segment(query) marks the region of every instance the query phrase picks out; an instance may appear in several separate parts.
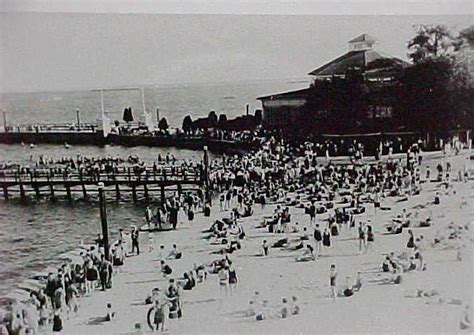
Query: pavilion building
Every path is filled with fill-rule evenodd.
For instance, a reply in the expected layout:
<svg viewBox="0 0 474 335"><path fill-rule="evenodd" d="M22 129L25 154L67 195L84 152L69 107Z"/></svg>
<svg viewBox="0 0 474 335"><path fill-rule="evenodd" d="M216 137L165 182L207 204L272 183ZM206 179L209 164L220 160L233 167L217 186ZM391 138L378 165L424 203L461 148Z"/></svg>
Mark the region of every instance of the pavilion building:
<svg viewBox="0 0 474 335"><path fill-rule="evenodd" d="M318 81L331 80L335 78L346 78L349 73L356 71L362 75L364 81L373 93L370 99L371 103L368 110L363 113L369 119L378 119L391 118L393 109L390 102L391 97L381 93L383 88L394 84L401 72L409 63L397 58L384 55L374 50L375 39L366 33L348 41L349 50L343 55L317 68L309 73L312 78L312 83L308 88L265 96L256 98L262 102L263 112L263 124L266 129L281 129L300 121L303 113L308 113L303 108L307 101L308 95L314 87Z"/></svg>

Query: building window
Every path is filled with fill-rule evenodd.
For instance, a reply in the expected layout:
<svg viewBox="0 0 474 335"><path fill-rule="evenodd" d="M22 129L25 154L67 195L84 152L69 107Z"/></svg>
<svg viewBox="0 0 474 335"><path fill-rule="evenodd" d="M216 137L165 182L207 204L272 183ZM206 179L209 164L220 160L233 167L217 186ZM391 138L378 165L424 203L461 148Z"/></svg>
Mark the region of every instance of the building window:
<svg viewBox="0 0 474 335"><path fill-rule="evenodd" d="M392 118L393 114L393 106L373 105L371 106L370 106L367 112L367 118L371 119L374 118L382 118L380 119L387 118Z"/></svg>

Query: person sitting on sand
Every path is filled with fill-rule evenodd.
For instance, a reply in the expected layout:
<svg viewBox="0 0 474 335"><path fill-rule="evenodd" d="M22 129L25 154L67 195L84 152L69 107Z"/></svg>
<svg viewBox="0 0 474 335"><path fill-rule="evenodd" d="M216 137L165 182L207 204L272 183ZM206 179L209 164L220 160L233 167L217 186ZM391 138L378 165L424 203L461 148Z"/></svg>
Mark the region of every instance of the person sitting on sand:
<svg viewBox="0 0 474 335"><path fill-rule="evenodd" d="M394 284L401 284L403 280L403 273L404 275L403 267L399 264L397 264L396 269L395 267L393 278L392 276L391 282Z"/></svg>
<svg viewBox="0 0 474 335"><path fill-rule="evenodd" d="M300 308L298 302L298 300L296 296L292 296L291 302L290 305L290 311L291 315L298 315L300 312Z"/></svg>
<svg viewBox="0 0 474 335"><path fill-rule="evenodd" d="M267 300L263 300L262 305L261 305L256 312L256 320L258 321L262 321L268 318L269 314L268 302Z"/></svg>
<svg viewBox="0 0 474 335"><path fill-rule="evenodd" d="M315 260L314 249L310 244L306 244L306 249L301 256L297 257L296 260L298 262L304 262L308 261Z"/></svg>
<svg viewBox="0 0 474 335"><path fill-rule="evenodd" d="M165 278L172 273L172 268L167 264L166 264L164 260L161 260L160 262L161 268L161 272L164 278Z"/></svg>
<svg viewBox="0 0 474 335"><path fill-rule="evenodd" d="M346 276L346 284L343 291L343 295L346 297L349 297L353 295L354 293L353 285L351 281L351 277L350 276Z"/></svg>
<svg viewBox="0 0 474 335"><path fill-rule="evenodd" d="M391 263L390 256L386 256L386 257L382 264L382 271L385 272L391 272L393 269Z"/></svg>
<svg viewBox="0 0 474 335"><path fill-rule="evenodd" d="M247 317L251 317L256 315L254 303L251 299L249 302L249 306L248 307L245 311L245 316Z"/></svg>
<svg viewBox="0 0 474 335"><path fill-rule="evenodd" d="M218 273L218 281L221 292L223 291L226 296L227 296L229 281L229 277L228 268L227 266L221 268Z"/></svg>
<svg viewBox="0 0 474 335"><path fill-rule="evenodd" d="M167 258L170 259L181 259L182 255L182 253L178 248L176 244L173 244L172 249L168 255Z"/></svg>
<svg viewBox="0 0 474 335"><path fill-rule="evenodd" d="M353 286L354 293L355 292L359 292L363 285L361 276L361 272L359 271L358 270L355 282Z"/></svg>

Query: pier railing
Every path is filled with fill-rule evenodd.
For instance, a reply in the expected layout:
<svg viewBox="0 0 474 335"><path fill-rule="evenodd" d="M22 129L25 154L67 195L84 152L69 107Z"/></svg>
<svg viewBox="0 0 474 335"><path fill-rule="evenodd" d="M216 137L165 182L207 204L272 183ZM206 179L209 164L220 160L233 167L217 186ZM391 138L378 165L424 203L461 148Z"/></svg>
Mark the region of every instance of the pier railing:
<svg viewBox="0 0 474 335"><path fill-rule="evenodd" d="M122 192L131 192L133 201L137 202L139 190L143 192L144 199L149 199L152 192L160 192L161 201L165 201L165 191L172 188L179 193L185 191L184 187L192 188L201 187L204 183L206 178L202 169L195 167L163 167L159 168L147 167L137 169L132 167L119 167L109 171L97 171L93 169L82 169L69 171L63 168L51 168L45 169L39 168L31 169L27 168L0 170L0 186L3 190L4 199L9 199L11 195L19 195L21 199L25 199L31 194L38 198L48 196L54 201L58 193L65 195L67 199L71 202L73 193L82 193L83 197L87 198L89 193L96 192L98 182L103 183L107 191L115 192L116 200L121 199Z"/></svg>

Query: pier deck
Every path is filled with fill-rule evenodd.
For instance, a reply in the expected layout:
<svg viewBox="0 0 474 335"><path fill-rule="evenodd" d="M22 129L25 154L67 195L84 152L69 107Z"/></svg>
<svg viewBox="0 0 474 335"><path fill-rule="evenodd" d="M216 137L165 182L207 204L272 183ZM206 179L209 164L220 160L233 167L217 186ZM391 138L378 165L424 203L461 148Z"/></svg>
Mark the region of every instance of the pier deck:
<svg viewBox="0 0 474 335"><path fill-rule="evenodd" d="M120 167L119 169L109 172L76 171L69 173L63 171L57 172L53 169L29 169L25 172L12 169L0 171L0 187L3 191L3 197L7 199L19 195L22 200L33 194L37 199L46 196L55 201L58 195L65 195L67 200L72 201L74 193L82 194L83 198L87 198L90 193L96 193L98 184L103 182L105 191L114 192L117 200L122 198L123 193L131 193L134 202L138 202L138 191L142 192L145 199L150 200L153 192L159 192L161 201L165 201L165 192L173 190L180 193L184 191L197 189L205 184L206 177L203 169L197 168L190 168L170 167L154 169L149 167L138 172L130 167Z"/></svg>

